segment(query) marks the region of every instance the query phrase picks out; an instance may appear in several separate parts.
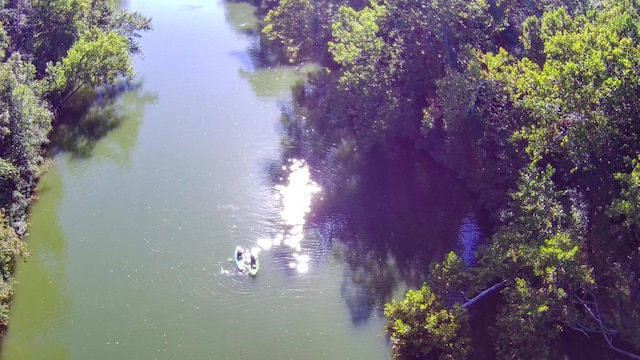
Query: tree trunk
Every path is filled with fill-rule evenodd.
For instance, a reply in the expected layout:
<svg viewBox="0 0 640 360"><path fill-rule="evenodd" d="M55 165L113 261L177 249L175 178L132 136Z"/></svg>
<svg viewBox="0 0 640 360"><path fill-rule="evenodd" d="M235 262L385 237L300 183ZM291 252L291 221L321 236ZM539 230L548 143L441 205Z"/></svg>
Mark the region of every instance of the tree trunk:
<svg viewBox="0 0 640 360"><path fill-rule="evenodd" d="M485 296L494 291L502 287L508 282L512 279L509 278L502 281L492 286L481 292L476 296L469 300L461 306L464 308L468 308L469 307L478 301Z"/></svg>

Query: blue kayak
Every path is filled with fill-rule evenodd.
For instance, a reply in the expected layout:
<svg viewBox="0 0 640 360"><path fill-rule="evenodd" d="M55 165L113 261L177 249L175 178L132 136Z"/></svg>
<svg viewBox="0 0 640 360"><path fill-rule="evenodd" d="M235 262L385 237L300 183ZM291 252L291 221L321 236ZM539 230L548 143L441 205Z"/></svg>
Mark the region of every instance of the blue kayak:
<svg viewBox="0 0 640 360"><path fill-rule="evenodd" d="M238 270L243 271L247 268L245 261L245 251L239 246L237 246L234 253L234 260L238 269Z"/></svg>

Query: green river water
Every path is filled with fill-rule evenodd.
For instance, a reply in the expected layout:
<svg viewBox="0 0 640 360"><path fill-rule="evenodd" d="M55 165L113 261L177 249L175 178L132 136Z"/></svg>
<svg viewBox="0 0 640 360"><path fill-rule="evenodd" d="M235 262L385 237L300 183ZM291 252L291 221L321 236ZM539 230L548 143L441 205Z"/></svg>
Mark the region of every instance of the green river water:
<svg viewBox="0 0 640 360"><path fill-rule="evenodd" d="M153 18L155 29L140 40L146 56L135 64L140 87L123 95L114 110L126 118L121 126L96 143L90 158L64 153L55 156L55 165L38 184L41 197L32 207L28 240L32 257L17 267L18 286L7 335L2 344L2 360L127 359L389 359L389 348L380 311L375 311L363 321L353 322L353 311L345 297L352 282L345 274L344 249L337 243L320 245L321 239L303 226L308 209L321 195L303 163L291 161L284 173L291 178L276 188L266 170L281 162L279 152L279 102L288 97L290 85L303 75L295 69L255 69L248 54L255 41L242 31L253 25L251 6L203 0L180 1L132 0L124 5ZM261 271L254 280L238 272L230 259L236 245L260 250Z"/></svg>

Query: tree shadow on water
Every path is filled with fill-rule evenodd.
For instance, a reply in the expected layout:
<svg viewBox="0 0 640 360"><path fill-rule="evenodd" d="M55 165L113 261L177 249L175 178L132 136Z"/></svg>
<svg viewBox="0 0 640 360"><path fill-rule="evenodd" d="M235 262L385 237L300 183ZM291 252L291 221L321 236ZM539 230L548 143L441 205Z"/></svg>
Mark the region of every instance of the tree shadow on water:
<svg viewBox="0 0 640 360"><path fill-rule="evenodd" d="M343 257L347 267L344 273L340 289L340 293L349 310L352 323L357 326L365 324L372 315L381 313L385 302L387 301L397 285L399 279L395 269L395 265L391 259L381 257L374 251L368 251L362 243L354 242L345 245Z"/></svg>
<svg viewBox="0 0 640 360"><path fill-rule="evenodd" d="M408 152L392 158L379 154L372 154L350 170L341 169L341 177L348 176L348 181L338 180L342 186L320 184L323 188L323 199L314 209L313 215L318 231L328 227L319 225L341 213L346 219L341 227L331 227L331 234L319 235L342 244L341 256L347 266L341 287L341 294L349 308L352 322L356 325L364 323L374 314L381 314L385 303L389 301L401 286L418 287L426 280L430 262L441 261L446 253L460 248L461 227L466 224L473 207L470 194L453 173L436 163L426 155Z"/></svg>
<svg viewBox="0 0 640 360"><path fill-rule="evenodd" d="M244 35L245 39L249 41L247 48L240 51L232 51L231 56L239 58L242 62L244 69L248 71L253 71L261 69L269 69L282 66L292 66L288 58L285 47L279 42L270 40L261 32L265 24L262 19L268 11L259 0L224 0L225 18L226 22L237 34ZM275 6L276 2L270 5Z"/></svg>
<svg viewBox="0 0 640 360"><path fill-rule="evenodd" d="M95 89L87 87L79 91L70 98L58 112L51 136L52 140L49 149L51 157L60 152L66 152L81 158L92 156L96 143L128 120L135 121L139 126L142 118L144 107L157 101L157 95L143 91L143 80L134 82L120 82L110 86L106 86ZM137 125L133 143L137 137ZM128 145L122 145L131 148L132 144Z"/></svg>

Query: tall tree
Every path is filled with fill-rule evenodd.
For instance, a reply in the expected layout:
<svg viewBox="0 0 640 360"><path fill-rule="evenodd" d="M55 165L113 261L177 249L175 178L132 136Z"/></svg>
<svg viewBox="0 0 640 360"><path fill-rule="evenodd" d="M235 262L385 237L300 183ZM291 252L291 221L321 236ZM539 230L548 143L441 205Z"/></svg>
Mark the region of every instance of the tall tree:
<svg viewBox="0 0 640 360"><path fill-rule="evenodd" d="M54 104L60 106L81 88L86 85L93 86L113 84L118 78L131 79L134 73L129 54L127 39L123 36L111 31L106 33L97 29L78 40L69 50L63 59L55 64L50 63L47 69L49 88Z"/></svg>
<svg viewBox="0 0 640 360"><path fill-rule="evenodd" d="M327 62L327 43L330 39L332 22L339 5L346 3L346 1L338 0L281 0L276 7L270 10L265 17L266 26L262 30L269 40L281 42L290 63L301 63L307 61L314 61Z"/></svg>
<svg viewBox="0 0 640 360"><path fill-rule="evenodd" d="M48 62L59 60L79 37L85 14L88 8L88 1L84 0L33 0L31 6L31 13L27 15L30 23L27 27L30 31L24 34L25 38L23 47L27 53L33 55L33 62L39 74L43 74Z"/></svg>

